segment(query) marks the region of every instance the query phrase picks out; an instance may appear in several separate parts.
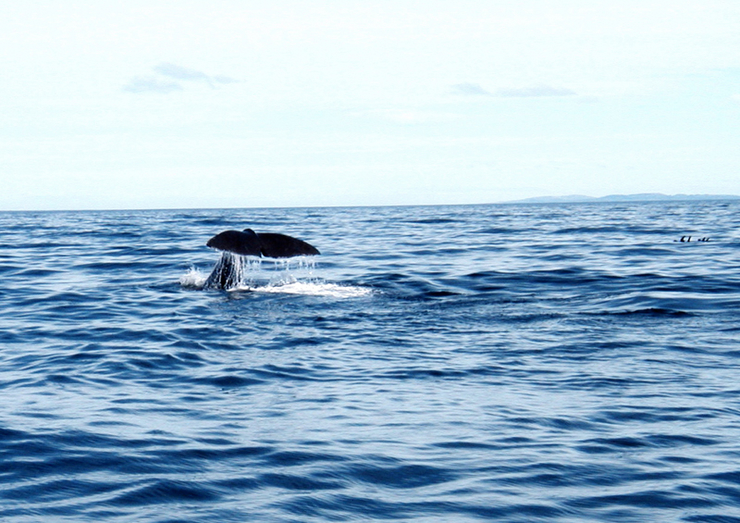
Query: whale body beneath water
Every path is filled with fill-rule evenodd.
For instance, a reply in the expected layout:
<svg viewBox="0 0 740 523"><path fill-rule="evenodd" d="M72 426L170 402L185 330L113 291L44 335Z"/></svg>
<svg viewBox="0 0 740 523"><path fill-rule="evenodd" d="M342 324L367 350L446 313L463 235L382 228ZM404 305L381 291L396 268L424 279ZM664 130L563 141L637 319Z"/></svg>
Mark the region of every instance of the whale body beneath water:
<svg viewBox="0 0 740 523"><path fill-rule="evenodd" d="M211 289L227 289L239 286L243 269L242 256L250 256L274 258L287 258L299 256L305 256L320 255L319 250L305 241L287 235L276 233L257 233L250 229L244 229L243 231L229 230L220 233L210 238L206 244L209 247L222 251L222 256L205 282L204 288Z"/></svg>

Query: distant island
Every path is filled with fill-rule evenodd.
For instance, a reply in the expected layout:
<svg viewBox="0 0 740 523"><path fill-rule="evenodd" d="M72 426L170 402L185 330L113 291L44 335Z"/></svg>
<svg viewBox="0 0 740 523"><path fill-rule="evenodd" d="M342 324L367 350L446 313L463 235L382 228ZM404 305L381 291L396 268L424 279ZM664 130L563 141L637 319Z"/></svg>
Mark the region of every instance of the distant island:
<svg viewBox="0 0 740 523"><path fill-rule="evenodd" d="M706 194L692 195L683 194L667 195L659 193L639 193L641 194L619 195L611 195L600 197L593 197L581 195L555 196L551 196L535 197L512 201L502 202L505 203L571 203L606 202L677 201L740 200L740 196L734 195L710 195Z"/></svg>

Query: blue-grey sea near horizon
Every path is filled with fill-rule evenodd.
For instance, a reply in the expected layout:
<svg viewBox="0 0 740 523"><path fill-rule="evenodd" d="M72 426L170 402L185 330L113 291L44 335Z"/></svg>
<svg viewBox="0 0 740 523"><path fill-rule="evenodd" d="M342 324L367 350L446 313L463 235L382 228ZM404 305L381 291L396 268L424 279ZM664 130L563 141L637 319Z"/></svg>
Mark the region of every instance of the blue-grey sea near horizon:
<svg viewBox="0 0 740 523"><path fill-rule="evenodd" d="M740 201L581 204L0 213L0 522L338 522L351 521L440 522L740 522ZM247 260L243 285L233 291L203 290L203 282L220 256L204 243L220 230L249 228L299 237L321 249L321 257L287 261Z"/></svg>

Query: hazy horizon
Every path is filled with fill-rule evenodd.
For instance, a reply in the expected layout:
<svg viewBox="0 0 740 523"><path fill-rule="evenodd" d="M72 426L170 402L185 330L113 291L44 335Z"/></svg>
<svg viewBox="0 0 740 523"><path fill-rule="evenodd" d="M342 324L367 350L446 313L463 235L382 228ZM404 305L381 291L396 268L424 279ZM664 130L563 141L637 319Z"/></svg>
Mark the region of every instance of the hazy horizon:
<svg viewBox="0 0 740 523"><path fill-rule="evenodd" d="M490 202L460 203L438 203L428 204L424 203L400 204L318 205L226 207L137 207L69 209L0 209L0 212L14 213L79 212L107 212L166 211L201 211L224 210L305 209L397 207L466 206L474 206L528 204L551 204L606 203L649 203L692 202L734 200L740 200L740 195L719 195L715 194L691 195L684 194L666 195L659 193L626 194L625 195L615 194L596 197L584 195L547 196L531 197L521 199ZM646 196L655 195L654 200Z"/></svg>

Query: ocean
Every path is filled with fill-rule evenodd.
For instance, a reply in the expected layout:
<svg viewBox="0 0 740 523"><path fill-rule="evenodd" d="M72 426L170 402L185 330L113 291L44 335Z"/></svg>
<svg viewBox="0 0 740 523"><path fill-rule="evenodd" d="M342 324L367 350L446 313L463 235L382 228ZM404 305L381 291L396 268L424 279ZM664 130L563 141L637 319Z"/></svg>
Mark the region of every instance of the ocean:
<svg viewBox="0 0 740 523"><path fill-rule="evenodd" d="M343 522L347 521L442 522L740 522L740 201L519 205L0 213L0 522ZM249 228L292 235L319 248L321 256L283 261L247 260L243 284L233 291L203 290L203 283L220 256L204 243L220 230Z"/></svg>

